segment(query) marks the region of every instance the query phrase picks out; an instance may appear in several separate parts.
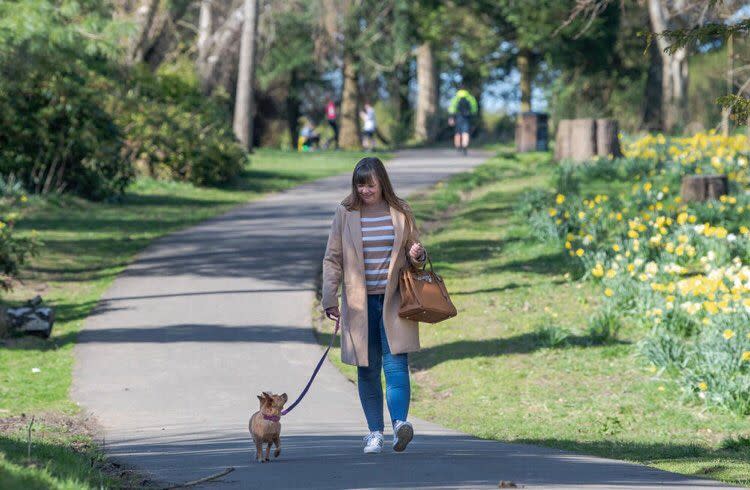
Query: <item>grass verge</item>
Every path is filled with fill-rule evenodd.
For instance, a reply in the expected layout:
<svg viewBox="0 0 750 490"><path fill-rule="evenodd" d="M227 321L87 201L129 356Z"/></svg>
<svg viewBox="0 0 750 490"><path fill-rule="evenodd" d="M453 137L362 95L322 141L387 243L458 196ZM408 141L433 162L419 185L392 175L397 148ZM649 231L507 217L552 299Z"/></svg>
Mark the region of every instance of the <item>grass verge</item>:
<svg viewBox="0 0 750 490"><path fill-rule="evenodd" d="M43 199L32 197L17 227L20 235L36 229L43 244L40 253L24 269L21 284L2 298L4 304L16 304L37 294L56 309L57 317L52 337L48 340L31 337L0 339L0 488L82 488L107 486L107 469L93 441L93 431L69 431L66 427L77 422L78 407L69 398L73 360L72 350L78 331L104 291L139 251L156 238L199 222L271 192L283 190L314 179L349 171L363 154L354 152L293 153L259 149L239 179L225 188L200 188L189 184L141 179L134 183L119 203L94 203L69 196L53 196ZM45 422L34 425L31 461L27 461L26 433L13 421L23 413L27 419L43 413Z"/></svg>
<svg viewBox="0 0 750 490"><path fill-rule="evenodd" d="M423 349L410 357L413 396L410 413L483 438L541 445L640 463L674 472L719 480L738 485L750 486L750 422L726 412L711 412L681 402L678 388L658 376L637 356L635 344L645 333L626 326L613 341L601 342L588 333L588 320L600 299L597 287L571 279L566 257L557 245L540 243L532 237L526 218L515 213L514 206L529 189L548 186L554 166L548 154L500 154L472 172L463 174L410 199L421 227L426 231L422 238L460 313L456 318L434 325L422 325L420 335ZM356 380L356 369L341 365L338 350L330 357L349 379ZM317 318L319 332L330 332L330 322ZM568 338L557 343L549 332L565 332ZM321 342L328 342L330 333L320 333Z"/></svg>

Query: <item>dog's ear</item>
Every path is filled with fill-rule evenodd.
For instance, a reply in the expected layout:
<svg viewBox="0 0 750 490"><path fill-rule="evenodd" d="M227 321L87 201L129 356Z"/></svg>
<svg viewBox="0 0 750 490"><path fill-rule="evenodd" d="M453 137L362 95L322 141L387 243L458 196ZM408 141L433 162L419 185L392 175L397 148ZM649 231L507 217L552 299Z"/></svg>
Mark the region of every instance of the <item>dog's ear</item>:
<svg viewBox="0 0 750 490"><path fill-rule="evenodd" d="M281 396L282 399L284 403L286 403L288 399L288 397L286 393L283 393Z"/></svg>

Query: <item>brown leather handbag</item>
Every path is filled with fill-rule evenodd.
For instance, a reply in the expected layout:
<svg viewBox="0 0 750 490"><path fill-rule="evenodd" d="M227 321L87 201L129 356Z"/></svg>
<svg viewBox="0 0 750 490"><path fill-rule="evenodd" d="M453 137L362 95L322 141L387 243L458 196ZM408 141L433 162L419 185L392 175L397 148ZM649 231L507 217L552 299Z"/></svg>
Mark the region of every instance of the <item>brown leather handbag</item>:
<svg viewBox="0 0 750 490"><path fill-rule="evenodd" d="M410 264L401 269L400 273L399 284L401 296L401 304L398 313L400 317L419 322L436 323L457 315L457 311L449 296L442 277L435 273L428 254L425 263L420 269ZM429 271L425 268L429 262Z"/></svg>

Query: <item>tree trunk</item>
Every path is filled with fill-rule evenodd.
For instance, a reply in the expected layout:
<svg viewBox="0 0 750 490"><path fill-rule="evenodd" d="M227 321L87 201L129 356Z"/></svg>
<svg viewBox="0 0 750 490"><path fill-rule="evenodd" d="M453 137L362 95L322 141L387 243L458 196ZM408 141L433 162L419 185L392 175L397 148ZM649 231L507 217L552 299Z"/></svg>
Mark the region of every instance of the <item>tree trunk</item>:
<svg viewBox="0 0 750 490"><path fill-rule="evenodd" d="M664 130L668 132L672 132L680 126L685 126L688 121L687 103L688 71L687 52L683 49L679 49L675 54L670 56L665 54L663 57L662 102L667 104L662 110L664 114Z"/></svg>
<svg viewBox="0 0 750 490"><path fill-rule="evenodd" d="M135 20L138 30L128 46L128 51L127 58L129 63L143 62L148 45L149 34L160 5L160 0L142 0L139 5L135 13Z"/></svg>
<svg viewBox="0 0 750 490"><path fill-rule="evenodd" d="M394 120L394 124L391 133L391 141L396 148L408 139L410 130L410 116L408 96L409 80L409 67L407 63L397 65L392 75L389 89Z"/></svg>
<svg viewBox="0 0 750 490"><path fill-rule="evenodd" d="M415 121L415 134L418 141L430 143L434 141L437 123L438 88L438 78L434 53L432 45L427 41L418 47L416 52L417 64L417 72L418 94Z"/></svg>
<svg viewBox="0 0 750 490"><path fill-rule="evenodd" d="M206 62L208 55L209 41L213 28L212 3L213 0L201 0L199 18L197 45L198 56L197 61L198 70L201 71Z"/></svg>
<svg viewBox="0 0 750 490"><path fill-rule="evenodd" d="M532 81L533 71L533 53L527 49L521 49L518 55L517 60L518 69L520 74L520 83L521 101L520 112L531 112Z"/></svg>
<svg viewBox="0 0 750 490"><path fill-rule="evenodd" d="M339 143L342 148L349 149L360 149L358 102L359 91L358 82L358 75L356 65L356 61L353 54L346 52L344 56L343 69L343 88L341 108L341 124L339 138Z"/></svg>
<svg viewBox="0 0 750 490"><path fill-rule="evenodd" d="M290 80L286 107L287 121L291 142L291 147L296 150L299 136L299 125L298 121L300 116L300 99L298 93L298 78L296 69L291 71Z"/></svg>
<svg viewBox="0 0 750 490"><path fill-rule="evenodd" d="M727 195L728 185L728 180L726 175L687 175L682 178L681 192L681 196L684 202L701 202L712 199L717 200L723 195Z"/></svg>
<svg viewBox="0 0 750 490"><path fill-rule="evenodd" d="M651 43L649 47L649 62L645 89L644 92L644 102L642 114L642 124L645 129L651 131L663 131L662 98L662 60L656 43Z"/></svg>
<svg viewBox="0 0 750 490"><path fill-rule="evenodd" d="M733 79L733 66L734 50L733 35L729 35L727 42L727 61L728 63L726 77L726 94L729 95L733 94L734 90ZM722 110L722 122L721 120L722 135L725 137L729 136L730 124L729 118L730 112L728 108L724 107Z"/></svg>
<svg viewBox="0 0 750 490"><path fill-rule="evenodd" d="M218 70L221 61L225 59L230 51L235 47L237 38L240 34L243 26L245 15L244 17L243 6L234 11L229 15L224 23L210 38L208 43L205 63L199 67L199 75L204 93L210 94L215 86L218 78Z"/></svg>
<svg viewBox="0 0 750 490"><path fill-rule="evenodd" d="M244 0L244 24L242 30L238 76L235 103L233 129L235 135L248 152L252 149L253 139L253 120L255 109L253 94L255 63L255 42L257 27L257 14L258 0Z"/></svg>
<svg viewBox="0 0 750 490"><path fill-rule="evenodd" d="M672 56L664 52L668 44L664 38L656 37L657 44L662 62L662 93L661 97L663 122L664 130L670 132L674 131L678 125L687 123L688 116L687 105L688 69L687 52L685 48L678 49ZM670 28L667 22L667 12L662 0L648 0L649 16L654 33L661 33Z"/></svg>

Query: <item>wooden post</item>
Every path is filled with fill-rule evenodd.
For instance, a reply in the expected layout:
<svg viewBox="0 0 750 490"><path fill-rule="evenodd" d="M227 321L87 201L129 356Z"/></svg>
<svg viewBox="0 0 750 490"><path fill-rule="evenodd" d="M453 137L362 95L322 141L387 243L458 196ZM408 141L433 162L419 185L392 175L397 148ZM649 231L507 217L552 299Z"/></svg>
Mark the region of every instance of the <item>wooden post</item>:
<svg viewBox="0 0 750 490"><path fill-rule="evenodd" d="M726 175L687 175L682 178L681 191L681 196L684 202L703 202L707 200L718 200L722 195L726 195L728 190L728 180Z"/></svg>

